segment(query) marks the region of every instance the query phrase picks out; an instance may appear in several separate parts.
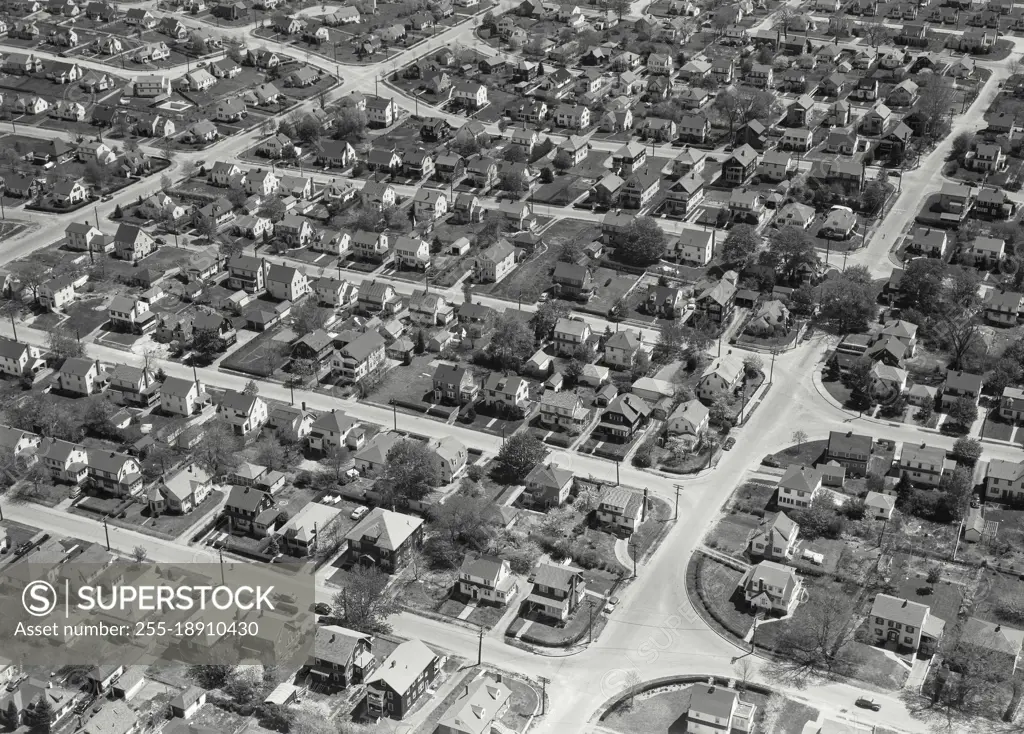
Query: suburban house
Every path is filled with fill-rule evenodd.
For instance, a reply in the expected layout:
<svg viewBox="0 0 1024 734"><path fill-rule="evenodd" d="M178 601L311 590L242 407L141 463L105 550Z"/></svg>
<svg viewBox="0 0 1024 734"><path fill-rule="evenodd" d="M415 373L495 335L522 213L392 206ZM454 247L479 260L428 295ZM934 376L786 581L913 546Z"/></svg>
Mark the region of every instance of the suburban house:
<svg viewBox="0 0 1024 734"><path fill-rule="evenodd" d="M232 390L226 390L222 395L217 411L219 416L223 417L232 427L235 433L242 436L247 436L257 433L268 420L268 412L267 403L258 396Z"/></svg>
<svg viewBox="0 0 1024 734"><path fill-rule="evenodd" d="M377 661L373 653L372 636L335 625L317 626L313 650L308 666L310 674L314 676L317 683L329 689L343 689L353 684L360 683L377 668Z"/></svg>
<svg viewBox="0 0 1024 734"><path fill-rule="evenodd" d="M689 708L686 715L686 731L690 734L719 734L723 732L752 732L755 727L754 721L757 705L741 701L739 693L728 687L704 684L697 684L691 687ZM833 734L851 734L837 731Z"/></svg>
<svg viewBox="0 0 1024 734"><path fill-rule="evenodd" d="M402 568L414 548L418 548L422 545L424 524L423 519L377 507L371 510L345 537L349 544L348 553L352 559L362 565L377 567L383 572L391 574Z"/></svg>
<svg viewBox="0 0 1024 734"><path fill-rule="evenodd" d="M645 519L645 496L635 491L621 487L609 487L601 496L594 512L594 516L597 522L610 528L613 532L628 535L636 532Z"/></svg>
<svg viewBox="0 0 1024 734"><path fill-rule="evenodd" d="M945 621L931 615L931 611L929 606L886 594L877 594L868 617L868 624L874 643L885 646L892 645L901 650L909 650L926 655L933 654L944 630Z"/></svg>
<svg viewBox="0 0 1024 734"><path fill-rule="evenodd" d="M799 602L802 583L793 568L771 561L765 560L749 568L743 575L738 583L746 601L749 605L770 614L789 614Z"/></svg>
<svg viewBox="0 0 1024 734"><path fill-rule="evenodd" d="M365 680L366 688L366 706L370 716L402 719L427 690L441 671L441 658L420 640L410 640L400 644Z"/></svg>
<svg viewBox="0 0 1024 734"><path fill-rule="evenodd" d="M810 506L815 494L821 487L822 481L821 472L811 467L791 463L779 483L777 504L781 507L805 509Z"/></svg>
<svg viewBox="0 0 1024 734"><path fill-rule="evenodd" d="M546 466L538 464L530 472L524 481L525 486L524 499L533 506L545 507L560 506L565 502L574 484L575 477L571 471L562 469L554 464Z"/></svg>
<svg viewBox="0 0 1024 734"><path fill-rule="evenodd" d="M458 590L464 597L481 602L504 606L518 593L518 582L507 561L496 556L483 555L475 558L468 556L464 558L458 574Z"/></svg>
<svg viewBox="0 0 1024 734"><path fill-rule="evenodd" d="M852 476L865 476L872 451L873 440L870 436L845 432L832 431L829 435L825 458L829 461L834 461L845 467Z"/></svg>
<svg viewBox="0 0 1024 734"><path fill-rule="evenodd" d="M568 566L556 566L541 562L534 570L530 578L533 588L525 603L531 610L560 624L565 624L585 597L586 583L581 570Z"/></svg>
<svg viewBox="0 0 1024 734"><path fill-rule="evenodd" d="M923 443L919 446L904 443L902 451L896 466L901 476L906 476L915 484L933 488L938 487L944 475L949 474L955 469L956 462L946 457L946 451L940 447L929 447Z"/></svg>

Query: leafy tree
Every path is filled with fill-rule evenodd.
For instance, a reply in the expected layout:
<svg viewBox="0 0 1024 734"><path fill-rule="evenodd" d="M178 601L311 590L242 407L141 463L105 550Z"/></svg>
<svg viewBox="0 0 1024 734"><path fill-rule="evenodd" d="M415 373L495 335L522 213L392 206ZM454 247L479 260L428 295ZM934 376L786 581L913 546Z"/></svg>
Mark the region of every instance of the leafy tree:
<svg viewBox="0 0 1024 734"><path fill-rule="evenodd" d="M564 301L555 299L542 303L534 313L530 320L536 339L541 340L548 338L558 321L569 316L571 312L569 305Z"/></svg>
<svg viewBox="0 0 1024 734"><path fill-rule="evenodd" d="M435 530L446 538L453 544L481 552L487 547L497 530L496 515L490 502L485 499L455 494L443 503L436 504L430 512Z"/></svg>
<svg viewBox="0 0 1024 734"><path fill-rule="evenodd" d="M958 466L952 474L944 475L940 483L940 497L934 508L934 519L941 522L958 522L967 512L973 488L973 470L965 466Z"/></svg>
<svg viewBox="0 0 1024 734"><path fill-rule="evenodd" d="M132 552L132 556L133 560L137 563L143 563L148 557L148 551L143 545L138 545L133 548Z"/></svg>
<svg viewBox="0 0 1024 734"><path fill-rule="evenodd" d="M374 568L365 568L356 566L344 590L333 597L336 614L345 620L345 626L368 634L386 634L392 631L387 619L400 611L400 606L395 595L388 592L389 576Z"/></svg>
<svg viewBox="0 0 1024 734"><path fill-rule="evenodd" d="M367 125L367 118L365 112L353 106L347 106L339 109L332 124L332 137L354 143L359 142L364 138Z"/></svg>
<svg viewBox="0 0 1024 734"><path fill-rule="evenodd" d="M302 337L324 327L328 321L327 312L319 306L315 297L306 298L291 310L291 327L297 336Z"/></svg>
<svg viewBox="0 0 1024 734"><path fill-rule="evenodd" d="M665 325L659 333L658 340L654 348L653 355L655 362L665 363L677 358L682 354L686 341L686 333L683 326L673 322Z"/></svg>
<svg viewBox="0 0 1024 734"><path fill-rule="evenodd" d="M867 182L861 195L861 210L869 214L872 214L880 210L885 200L888 193L885 184L877 180Z"/></svg>
<svg viewBox="0 0 1024 734"><path fill-rule="evenodd" d="M199 236L208 240L212 240L216 237L218 230L217 224L211 216L200 215L195 222L195 230Z"/></svg>
<svg viewBox="0 0 1024 734"><path fill-rule="evenodd" d="M224 664L205 664L203 665L191 665L187 670L188 676L200 687L209 690L223 687L229 682L234 670L232 666Z"/></svg>
<svg viewBox="0 0 1024 734"><path fill-rule="evenodd" d="M619 298L611 309L609 315L612 320L617 322L621 321L627 317L629 313L629 305L625 298Z"/></svg>
<svg viewBox="0 0 1024 734"><path fill-rule="evenodd" d="M973 149L976 144L977 138L972 132L964 131L955 136L952 141L951 152L951 157L956 160L962 161L968 152Z"/></svg>
<svg viewBox="0 0 1024 734"><path fill-rule="evenodd" d="M953 447L953 454L957 461L971 466L975 465L982 453L982 447L979 440L971 437L964 436L957 439Z"/></svg>
<svg viewBox="0 0 1024 734"><path fill-rule="evenodd" d="M240 448L240 442L230 425L219 419L215 419L206 423L206 430L202 439L193 450L193 458L200 466L213 477L220 477L237 466L240 461L237 453Z"/></svg>
<svg viewBox="0 0 1024 734"><path fill-rule="evenodd" d="M640 350L634 360L631 370L631 377L635 380L646 375L650 368L651 361L646 352Z"/></svg>
<svg viewBox="0 0 1024 734"><path fill-rule="evenodd" d="M532 352L534 341L525 323L516 317L514 311L503 311L495 321L495 328L488 346L488 352L499 364L502 369L516 371L520 368L523 362L527 360Z"/></svg>
<svg viewBox="0 0 1024 734"><path fill-rule="evenodd" d="M249 380L243 389L243 394L253 396L259 394L259 387L257 383L253 380Z"/></svg>
<svg viewBox="0 0 1024 734"><path fill-rule="evenodd" d="M905 269L903 278L901 282L901 291L905 298L927 314L935 309L943 289L943 280L946 274L946 266L941 260L929 258L918 258L910 262Z"/></svg>
<svg viewBox="0 0 1024 734"><path fill-rule="evenodd" d="M380 492L392 506L412 500L420 500L442 482L440 469L427 445L418 441L403 440L393 446L388 452L383 473L375 484L375 489Z"/></svg>
<svg viewBox="0 0 1024 734"><path fill-rule="evenodd" d="M67 327L57 327L49 331L48 336L48 348L55 358L61 361L71 358L84 356L84 348L78 339L77 334L72 333Z"/></svg>
<svg viewBox="0 0 1024 734"><path fill-rule="evenodd" d="M816 250L816 244L812 237L804 229L793 226L787 226L774 230L769 236L769 251L784 279L794 282L804 266L817 266L819 259Z"/></svg>
<svg viewBox="0 0 1024 734"><path fill-rule="evenodd" d="M744 358L743 363L745 374L749 377L754 377L763 371L763 360L755 353Z"/></svg>
<svg viewBox="0 0 1024 734"><path fill-rule="evenodd" d="M275 197L270 197L262 204L259 210L259 214L267 218L276 223L282 220L287 215L287 209L282 199Z"/></svg>
<svg viewBox="0 0 1024 734"><path fill-rule="evenodd" d="M939 583L941 579L941 568L938 566L933 566L928 572L926 578L927 583L933 586Z"/></svg>
<svg viewBox="0 0 1024 734"><path fill-rule="evenodd" d="M761 241L761 237L756 228L750 225L740 224L733 227L729 232L723 244L722 251L722 257L726 262L738 264L742 267L748 265L757 253Z"/></svg>
<svg viewBox="0 0 1024 734"><path fill-rule="evenodd" d="M91 160L85 165L84 172L84 177L86 181L98 189L105 189L111 179L112 173L111 169L95 160Z"/></svg>
<svg viewBox="0 0 1024 734"><path fill-rule="evenodd" d="M653 218L646 216L635 218L627 231L624 244L618 248L624 260L632 264L641 265L648 265L657 261L664 255L666 244L666 238L663 230Z"/></svg>
<svg viewBox="0 0 1024 734"><path fill-rule="evenodd" d="M192 351L203 362L208 363L213 361L217 355L224 351L226 347L225 341L212 330L202 330L194 333L190 346Z"/></svg>
<svg viewBox="0 0 1024 734"><path fill-rule="evenodd" d="M562 244L558 257L559 261L569 263L578 263L584 255L583 244L579 239L571 239Z"/></svg>
<svg viewBox="0 0 1024 734"><path fill-rule="evenodd" d="M978 415L978 407L973 401L966 398L959 398L950 407L948 412L949 418L957 425L965 429L969 429L977 419Z"/></svg>
<svg viewBox="0 0 1024 734"><path fill-rule="evenodd" d="M25 723L30 729L35 730L49 731L52 722L54 718L54 710L49 697L45 695L41 695L35 701L33 705L25 708L23 715Z"/></svg>
<svg viewBox="0 0 1024 734"><path fill-rule="evenodd" d="M276 535L271 535L265 550L266 554L272 557L279 555L281 551L279 542Z"/></svg>
<svg viewBox="0 0 1024 734"><path fill-rule="evenodd" d="M542 462L547 453L546 447L532 434L523 432L517 434L506 440L499 452L497 459L507 477L517 482L521 482L534 467Z"/></svg>
<svg viewBox="0 0 1024 734"><path fill-rule="evenodd" d="M821 312L823 317L834 324L841 331L863 331L873 319L877 309L870 275L864 266L851 266L840 276L828 280L821 286Z"/></svg>

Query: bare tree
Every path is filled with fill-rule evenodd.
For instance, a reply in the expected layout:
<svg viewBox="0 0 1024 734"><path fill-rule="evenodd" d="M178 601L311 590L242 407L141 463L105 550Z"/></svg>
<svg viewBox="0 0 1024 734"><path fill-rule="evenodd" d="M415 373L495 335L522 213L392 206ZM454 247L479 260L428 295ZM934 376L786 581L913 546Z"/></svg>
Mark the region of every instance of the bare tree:
<svg viewBox="0 0 1024 734"><path fill-rule="evenodd" d="M802 448L803 443L808 440L808 436L803 430L799 430L794 431L792 435L792 440L796 442L798 450Z"/></svg>
<svg viewBox="0 0 1024 734"><path fill-rule="evenodd" d="M754 665L752 657L748 655L740 658L734 662L734 667L739 686L741 690L745 690L754 673Z"/></svg>
<svg viewBox="0 0 1024 734"><path fill-rule="evenodd" d="M788 624L776 647L779 657L769 665L767 671L770 676L784 682L799 683L816 674L832 677L850 673L853 666L849 648L854 631L851 627L852 599L839 595L816 595L806 602L804 622L800 625Z"/></svg>

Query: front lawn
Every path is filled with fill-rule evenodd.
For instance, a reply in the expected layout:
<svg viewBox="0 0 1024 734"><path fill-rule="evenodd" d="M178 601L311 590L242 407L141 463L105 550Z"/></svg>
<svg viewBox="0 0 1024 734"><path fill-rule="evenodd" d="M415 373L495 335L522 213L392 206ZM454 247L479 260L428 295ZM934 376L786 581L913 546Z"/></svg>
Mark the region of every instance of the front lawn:
<svg viewBox="0 0 1024 734"><path fill-rule="evenodd" d="M792 464L811 466L818 462L824 454L828 444L828 440L814 440L812 441L805 441L800 445L794 445L773 455L781 468L787 468Z"/></svg>
<svg viewBox="0 0 1024 734"><path fill-rule="evenodd" d="M709 547L716 549L728 554L742 557L747 547L747 541L751 533L758 527L760 519L754 516L746 514L734 514L723 518L708 535L706 541Z"/></svg>
<svg viewBox="0 0 1024 734"><path fill-rule="evenodd" d="M984 423L982 434L983 437L1002 441L1010 441L1013 433L1014 425L1005 421L999 417L997 411L993 411Z"/></svg>
<svg viewBox="0 0 1024 734"><path fill-rule="evenodd" d="M668 691L654 695L637 697L631 703L628 699L608 713L602 723L605 727L628 734L661 734L665 732L677 733L686 731L686 719L690 706L691 688L687 687L679 690Z"/></svg>
<svg viewBox="0 0 1024 734"><path fill-rule="evenodd" d="M695 570L696 576L695 580L698 597L704 608L716 622L737 638L743 638L753 623L755 615L750 609L737 587L743 573L700 553L695 559L697 566Z"/></svg>
<svg viewBox="0 0 1024 734"><path fill-rule="evenodd" d="M649 498L647 514L644 521L630 539L628 550L631 558L643 559L647 554L653 552L672 526L673 510L669 503L661 499L653 497Z"/></svg>
<svg viewBox="0 0 1024 734"><path fill-rule="evenodd" d="M756 516L762 517L775 496L777 489L776 485L772 485L756 481L748 481L734 491L730 508L730 512L748 513Z"/></svg>

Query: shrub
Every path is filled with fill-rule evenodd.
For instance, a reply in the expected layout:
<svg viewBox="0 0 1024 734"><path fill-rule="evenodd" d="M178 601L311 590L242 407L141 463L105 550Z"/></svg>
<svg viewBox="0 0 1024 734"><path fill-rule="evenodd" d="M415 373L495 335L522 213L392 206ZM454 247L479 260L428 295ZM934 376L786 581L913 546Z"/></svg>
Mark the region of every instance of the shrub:
<svg viewBox="0 0 1024 734"><path fill-rule="evenodd" d="M467 474L468 478L475 482L480 480L484 475L484 468L476 464L472 464L467 469Z"/></svg>

